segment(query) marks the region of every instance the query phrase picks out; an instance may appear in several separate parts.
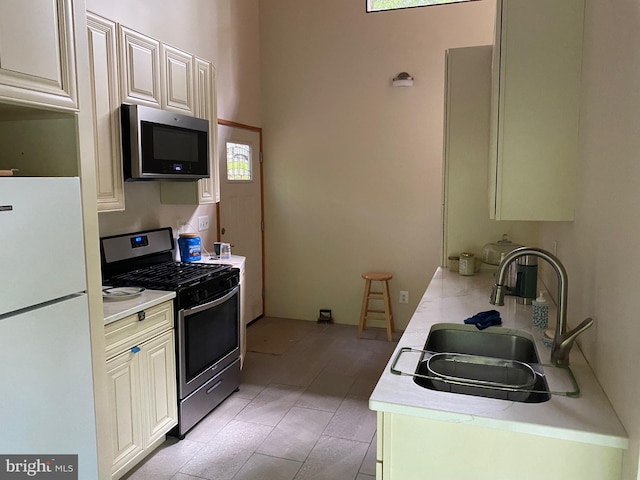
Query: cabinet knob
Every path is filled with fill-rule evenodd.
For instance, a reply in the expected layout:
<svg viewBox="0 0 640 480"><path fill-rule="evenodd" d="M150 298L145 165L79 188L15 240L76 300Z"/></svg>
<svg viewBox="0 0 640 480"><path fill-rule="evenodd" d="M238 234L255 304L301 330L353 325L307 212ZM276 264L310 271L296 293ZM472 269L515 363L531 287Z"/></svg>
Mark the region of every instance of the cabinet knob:
<svg viewBox="0 0 640 480"><path fill-rule="evenodd" d="M134 353L138 353L140 351L140 347L136 346L135 346L131 348L131 352Z"/></svg>
<svg viewBox="0 0 640 480"><path fill-rule="evenodd" d="M146 315L145 311L139 311L138 313L137 311L138 321L142 321L145 320L146 316Z"/></svg>

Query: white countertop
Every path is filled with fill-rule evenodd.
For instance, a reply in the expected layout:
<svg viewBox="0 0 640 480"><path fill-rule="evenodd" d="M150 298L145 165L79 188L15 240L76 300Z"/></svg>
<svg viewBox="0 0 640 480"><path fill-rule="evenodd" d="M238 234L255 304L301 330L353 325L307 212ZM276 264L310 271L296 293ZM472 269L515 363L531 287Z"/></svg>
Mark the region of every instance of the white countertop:
<svg viewBox="0 0 640 480"><path fill-rule="evenodd" d="M219 259L212 256L203 254L200 261L195 263L220 264L229 264L236 268L243 269L244 267L246 257L242 256L235 255L231 255L229 259Z"/></svg>
<svg viewBox="0 0 640 480"><path fill-rule="evenodd" d="M410 415L451 422L468 424L624 449L628 449L628 436L578 346L574 345L570 359L571 367L581 389L580 397L551 396L549 401L536 404L507 401L426 389L415 384L412 377L395 375L390 372L390 366L399 350L404 347L422 349L432 324L446 322L463 324L463 320L479 312L494 309L500 311L504 326L489 329L512 328L531 332L531 307L517 304L514 297L505 297L505 307L488 304L494 275L490 272L463 277L440 267L436 272L369 400L370 409L377 411ZM409 354L400 365L403 371L414 372L420 355ZM536 342L541 362L549 363L550 349ZM551 305L549 319L551 326L555 325L556 308ZM578 324L582 319L571 319L570 327Z"/></svg>
<svg viewBox="0 0 640 480"><path fill-rule="evenodd" d="M126 300L103 300L103 304L104 324L106 325L110 323L121 319L130 315L149 308L172 299L176 296L175 292L152 290L144 290L139 296Z"/></svg>

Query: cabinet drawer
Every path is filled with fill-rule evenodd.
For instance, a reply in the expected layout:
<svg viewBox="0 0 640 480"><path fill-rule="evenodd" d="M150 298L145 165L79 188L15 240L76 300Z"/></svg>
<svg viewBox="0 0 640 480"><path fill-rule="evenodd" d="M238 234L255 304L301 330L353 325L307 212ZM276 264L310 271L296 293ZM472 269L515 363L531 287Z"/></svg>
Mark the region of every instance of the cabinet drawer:
<svg viewBox="0 0 640 480"><path fill-rule="evenodd" d="M173 311L173 301L168 301L160 304L106 325L105 332L106 358L108 359L141 343L162 332L172 328L174 324ZM143 320L138 319L142 315L144 315Z"/></svg>

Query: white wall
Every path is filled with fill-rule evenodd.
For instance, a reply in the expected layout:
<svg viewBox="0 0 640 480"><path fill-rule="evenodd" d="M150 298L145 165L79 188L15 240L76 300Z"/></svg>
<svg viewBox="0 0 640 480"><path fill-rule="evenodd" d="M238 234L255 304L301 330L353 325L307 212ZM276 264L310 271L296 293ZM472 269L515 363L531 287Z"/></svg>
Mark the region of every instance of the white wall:
<svg viewBox="0 0 640 480"><path fill-rule="evenodd" d="M580 132L579 189L575 221L571 223L547 223L542 226L543 246L550 249L557 240L559 258L565 262L569 276L569 323L574 326L587 316L592 316L597 325L583 334L581 345L598 378L631 438L631 448L625 458L624 479L638 479L638 459L640 447L640 377L637 372L640 333L637 274L640 270L640 187L640 136L637 129L640 124L640 56L637 51L640 40L640 3L636 0L586 0L585 34Z"/></svg>
<svg viewBox="0 0 640 480"><path fill-rule="evenodd" d="M160 0L89 0L86 5L88 10L212 62L216 69L218 118L257 126L261 123L259 57L258 0L182 0L178 1ZM163 226L177 227L177 220L184 220L197 228L197 216L206 215L210 217L210 230L201 233L204 247L210 251L215 240L217 220L215 205L190 206L164 205L160 203L159 183L133 182L125 185L126 212L100 213L99 218L101 236Z"/></svg>
<svg viewBox="0 0 640 480"><path fill-rule="evenodd" d="M492 43L495 3L491 0L425 8L366 14L364 1L324 0L270 0L260 2L265 190L266 310L268 315L317 320L319 308L331 308L335 322L357 324L364 284L360 274L368 270L388 270L395 274L391 286L396 324L404 328L440 260L444 78L444 53L447 48ZM391 88L391 78L404 70L415 77L414 88ZM396 302L399 289L409 291L410 303L402 306Z"/></svg>

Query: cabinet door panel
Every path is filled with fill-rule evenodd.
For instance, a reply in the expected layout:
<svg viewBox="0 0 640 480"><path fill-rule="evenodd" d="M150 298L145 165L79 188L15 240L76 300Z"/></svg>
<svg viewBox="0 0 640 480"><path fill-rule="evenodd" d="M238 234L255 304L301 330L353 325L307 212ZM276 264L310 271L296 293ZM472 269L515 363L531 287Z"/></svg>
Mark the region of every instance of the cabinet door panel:
<svg viewBox="0 0 640 480"><path fill-rule="evenodd" d="M122 165L119 112L119 104L120 98L117 73L116 38L116 23L87 12L88 43L90 56L90 73L94 111L93 124L95 141L94 150L96 166L97 199L99 211L120 211L125 209L124 194L124 182Z"/></svg>
<svg viewBox="0 0 640 480"><path fill-rule="evenodd" d="M126 352L107 361L108 389L110 406L112 413L112 431L113 473L116 473L143 450L143 442L142 427L140 421L141 416L140 381L140 353Z"/></svg>
<svg viewBox="0 0 640 480"><path fill-rule="evenodd" d="M77 109L77 98L72 6L71 0L23 0L19 2L8 0L0 0L0 96L30 104L61 107L68 109Z"/></svg>
<svg viewBox="0 0 640 480"><path fill-rule="evenodd" d="M196 58L195 62L197 95L198 102L197 111L197 115L201 118L209 119L210 137L210 174L209 178L203 179L198 182L198 191L199 203L214 203L219 201L219 180L217 148L217 124L215 70L209 62Z"/></svg>
<svg viewBox="0 0 640 480"><path fill-rule="evenodd" d="M490 215L497 220L539 220L556 221L573 219L578 148L579 98L581 76L584 0L540 0L533 2L522 0L498 0L496 39L494 51L494 77L491 142L490 202Z"/></svg>
<svg viewBox="0 0 640 480"><path fill-rule="evenodd" d="M143 398L146 412L147 424L145 429L143 443L145 447L149 445L165 434L170 429L177 424L177 401L175 361L175 344L173 331L169 331L149 341L142 345L140 354L143 355L143 382L145 386Z"/></svg>
<svg viewBox="0 0 640 480"><path fill-rule="evenodd" d="M162 74L163 82L163 108L169 110L188 115L194 116L193 87L193 56L167 45L162 45L163 70Z"/></svg>
<svg viewBox="0 0 640 480"><path fill-rule="evenodd" d="M120 25L120 67L122 103L142 104L159 108L161 104L160 93L160 42Z"/></svg>

